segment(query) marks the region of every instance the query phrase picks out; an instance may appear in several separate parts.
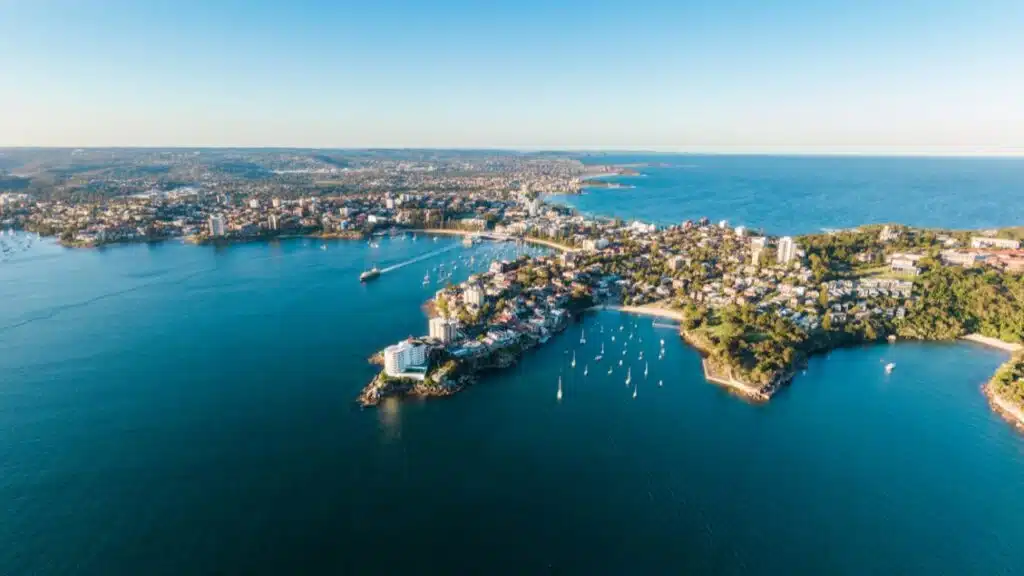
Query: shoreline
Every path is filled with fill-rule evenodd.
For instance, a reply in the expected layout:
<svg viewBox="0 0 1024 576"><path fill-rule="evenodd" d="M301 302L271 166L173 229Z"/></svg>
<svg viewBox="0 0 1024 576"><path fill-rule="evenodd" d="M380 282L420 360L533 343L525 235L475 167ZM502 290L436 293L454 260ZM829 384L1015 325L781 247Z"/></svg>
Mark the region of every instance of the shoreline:
<svg viewBox="0 0 1024 576"><path fill-rule="evenodd" d="M982 393L988 400L991 409L1020 432L1024 433L1024 409L996 393L992 388L991 382L986 382L982 387Z"/></svg>
<svg viewBox="0 0 1024 576"><path fill-rule="evenodd" d="M965 335L959 339L972 342L1011 353L1024 350L1024 346L1020 344L1004 341L996 338L984 336L977 333Z"/></svg>

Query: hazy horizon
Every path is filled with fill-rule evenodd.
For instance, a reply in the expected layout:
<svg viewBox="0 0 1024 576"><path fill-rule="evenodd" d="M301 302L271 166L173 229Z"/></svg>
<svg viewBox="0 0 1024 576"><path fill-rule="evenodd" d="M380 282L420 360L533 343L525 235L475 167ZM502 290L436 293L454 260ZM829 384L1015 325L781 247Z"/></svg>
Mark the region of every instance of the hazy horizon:
<svg viewBox="0 0 1024 576"><path fill-rule="evenodd" d="M692 1L538 0L483 5L467 0L442 0L430 3L396 0L340 5L324 0L284 3L268 0L38 1L0 0L0 147L160 147L385 148L640 151L723 154L1024 156L1024 75L1015 72L1024 49L1024 3L1011 0L907 2L833 0L773 2L738 0L725 5Z"/></svg>

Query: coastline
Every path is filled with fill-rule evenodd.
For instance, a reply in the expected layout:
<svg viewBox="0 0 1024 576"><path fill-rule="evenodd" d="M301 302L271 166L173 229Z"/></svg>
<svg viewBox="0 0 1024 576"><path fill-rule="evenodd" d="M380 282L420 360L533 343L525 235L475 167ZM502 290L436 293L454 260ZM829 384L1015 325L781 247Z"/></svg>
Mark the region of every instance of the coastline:
<svg viewBox="0 0 1024 576"><path fill-rule="evenodd" d="M1001 416L1005 420L1019 431L1024 433L1024 408L1003 397L994 391L991 382L988 382L982 386L982 392L989 402L991 409Z"/></svg>
<svg viewBox="0 0 1024 576"><path fill-rule="evenodd" d="M1024 350L1024 346L1020 344L1004 341L996 338L984 336L977 333L964 335L961 339L1001 350L1012 353Z"/></svg>

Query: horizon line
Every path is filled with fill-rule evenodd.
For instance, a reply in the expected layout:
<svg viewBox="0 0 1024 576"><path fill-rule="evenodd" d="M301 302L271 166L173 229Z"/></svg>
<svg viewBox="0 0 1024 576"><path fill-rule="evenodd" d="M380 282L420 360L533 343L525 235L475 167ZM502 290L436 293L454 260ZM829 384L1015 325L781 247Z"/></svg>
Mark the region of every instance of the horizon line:
<svg viewBox="0 0 1024 576"><path fill-rule="evenodd" d="M141 145L54 145L50 146L32 145L0 146L0 154L7 150L250 150L275 150L386 151L481 151L519 153L565 153L570 154L593 153L638 154L667 154L718 156L789 156L812 157L922 157L971 158L1024 158L1024 147L985 149L981 147L902 148L896 147L825 147L814 149L784 146L763 148L759 147L679 147L657 146L652 147L588 146L493 146L489 145L471 146L338 146L280 145L170 145L145 144Z"/></svg>

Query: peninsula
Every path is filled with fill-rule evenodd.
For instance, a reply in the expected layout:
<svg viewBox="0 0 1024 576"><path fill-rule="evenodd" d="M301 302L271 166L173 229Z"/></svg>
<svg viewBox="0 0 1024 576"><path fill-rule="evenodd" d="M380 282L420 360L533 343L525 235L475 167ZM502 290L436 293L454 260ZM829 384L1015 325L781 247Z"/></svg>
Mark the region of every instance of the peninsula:
<svg viewBox="0 0 1024 576"><path fill-rule="evenodd" d="M450 395L472 382L482 371L507 366L596 305L663 315L678 322L680 337L701 352L706 379L756 401L767 401L790 381L809 356L841 347L896 339L951 340L969 336L1018 345L1024 338L1024 251L1020 251L1021 228L981 231L932 230L893 224L793 237L777 236L699 217L669 226L583 216L568 208L543 203L544 194L575 193L598 177L635 174L630 167L586 165L572 156L471 151L378 151L373 153L296 150L135 150L8 151L6 164L18 170L17 186L0 193L0 228L29 230L77 248L185 237L197 244L251 241L298 236L355 239L414 230L546 245L552 252L544 256L491 263L489 270L437 292L428 304L427 334L389 347L374 357L384 368L359 398L366 405L397 394ZM1024 392L1018 355L985 388L995 408L1019 421L1024 410ZM0 237L0 264L20 247Z"/></svg>

